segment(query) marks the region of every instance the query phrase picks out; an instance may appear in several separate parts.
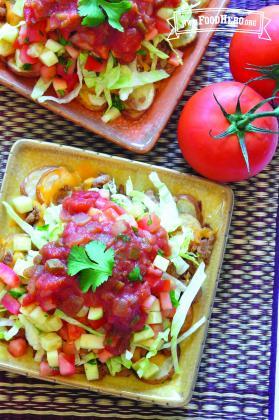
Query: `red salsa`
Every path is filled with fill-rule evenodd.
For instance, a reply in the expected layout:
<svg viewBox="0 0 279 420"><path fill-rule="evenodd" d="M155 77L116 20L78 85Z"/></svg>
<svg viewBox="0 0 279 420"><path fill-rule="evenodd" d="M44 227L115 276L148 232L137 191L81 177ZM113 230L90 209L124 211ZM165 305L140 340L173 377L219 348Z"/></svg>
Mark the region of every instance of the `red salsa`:
<svg viewBox="0 0 279 420"><path fill-rule="evenodd" d="M141 42L149 36L155 30L160 33L160 20L156 14L157 10L162 7L170 7L174 8L179 6L181 0L131 0L132 6L128 12L124 13L120 20L121 24L124 29L123 33L111 27L107 22L103 23L96 27L86 27L81 24L81 18L78 13L78 4L77 0L73 0L69 1L65 0L58 1L48 0L26 0L24 8L24 15L27 25L27 40L29 33L33 33L34 24L44 24L44 28L42 32L48 32L48 38L52 38L58 40L62 38L71 42L74 46L84 50L90 51L102 59L107 59L110 50L120 63L128 63L134 60L136 53L141 48Z"/></svg>
<svg viewBox="0 0 279 420"><path fill-rule="evenodd" d="M154 215L150 215L148 221L145 217L138 221L137 226L131 227L124 217L119 219L121 215L125 214L125 210L113 202L100 196L99 192L89 191L75 191L63 201L61 217L66 224L60 241L56 243L52 242L47 244L40 250L41 262L36 267L28 286L29 293L24 300L25 305L35 301L46 311L51 311L56 308L60 309L70 316L75 317L83 306L102 307L104 314L103 319L96 321L89 321L86 317L80 320L94 328L104 327L106 334L106 349L115 354L120 354L128 347L132 332L141 330L146 322L147 315L142 305L151 294L157 296L164 290L165 284L161 270L150 268L159 250L168 256L170 252L167 233L160 225L159 219ZM106 244L106 246L114 249L115 261L113 272L107 281L97 288L95 292L91 290L86 293L81 293L78 278L67 274L67 259L71 248L75 245L85 245L93 240L98 240ZM135 268L139 268L141 276L135 280L129 280L129 275Z"/></svg>

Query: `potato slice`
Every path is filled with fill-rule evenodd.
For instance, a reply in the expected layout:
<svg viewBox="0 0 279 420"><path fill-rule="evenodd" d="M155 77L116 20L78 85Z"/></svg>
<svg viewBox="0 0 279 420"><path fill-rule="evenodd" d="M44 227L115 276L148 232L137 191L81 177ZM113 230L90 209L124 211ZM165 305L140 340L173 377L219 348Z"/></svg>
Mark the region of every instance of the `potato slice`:
<svg viewBox="0 0 279 420"><path fill-rule="evenodd" d="M58 167L52 166L46 166L41 168L40 168L33 171L27 175L23 181L20 186L20 190L21 194L28 196L33 199L37 199L36 192L37 185L42 175L57 168Z"/></svg>
<svg viewBox="0 0 279 420"><path fill-rule="evenodd" d="M59 167L46 172L42 174L37 185L36 190L37 197L39 202L44 203L48 205L52 202L55 203L58 196L60 190L66 187L73 187L77 185L81 181L79 176L75 173L71 173L64 167Z"/></svg>
<svg viewBox="0 0 279 420"><path fill-rule="evenodd" d="M94 104L90 98L91 93L89 90L86 86L83 86L79 94L78 98L77 98L79 102L81 102L84 107L90 110L95 111L102 111L106 109L107 105L107 103L106 102L98 104L97 102L95 103Z"/></svg>

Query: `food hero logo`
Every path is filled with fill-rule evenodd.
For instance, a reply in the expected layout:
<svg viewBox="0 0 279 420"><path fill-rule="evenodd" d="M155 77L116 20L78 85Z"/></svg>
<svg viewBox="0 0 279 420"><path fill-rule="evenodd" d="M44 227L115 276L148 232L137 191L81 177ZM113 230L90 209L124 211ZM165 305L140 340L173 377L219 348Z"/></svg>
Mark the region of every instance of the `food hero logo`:
<svg viewBox="0 0 279 420"><path fill-rule="evenodd" d="M173 15L168 21L171 27L171 31L168 37L170 39L177 39L183 34L188 34L193 37L193 33L200 32L221 32L228 35L238 32L257 34L261 39L272 40L268 32L268 26L271 21L272 20L264 16L264 12L258 11L253 11L245 9L209 8L200 8L192 7L192 13L189 15L189 5L176 10Z"/></svg>

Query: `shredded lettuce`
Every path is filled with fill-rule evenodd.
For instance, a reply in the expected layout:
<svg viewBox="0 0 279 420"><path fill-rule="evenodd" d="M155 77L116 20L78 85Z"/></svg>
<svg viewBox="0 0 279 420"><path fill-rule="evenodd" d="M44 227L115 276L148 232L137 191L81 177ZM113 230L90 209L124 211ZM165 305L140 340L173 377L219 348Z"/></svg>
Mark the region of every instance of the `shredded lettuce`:
<svg viewBox="0 0 279 420"><path fill-rule="evenodd" d="M158 215L161 221L161 225L168 231L166 232L172 232L176 230L181 224L181 222L179 214L174 198L165 184L160 180L158 175L156 172L152 172L149 177L154 186L158 189L160 202L158 211Z"/></svg>
<svg viewBox="0 0 279 420"><path fill-rule="evenodd" d="M81 67L79 59L77 61L77 73L79 81L75 88L69 93L63 97L61 98L56 97L52 96L41 96L37 98L39 103L42 103L48 101L52 101L61 104L69 103L70 102L78 96L80 91L82 87L83 79Z"/></svg>
<svg viewBox="0 0 279 420"><path fill-rule="evenodd" d="M168 54L165 53L159 49L154 46L151 42L147 41L143 41L142 44L147 50L149 50L151 57L154 55L155 55L162 59L167 59L169 57Z"/></svg>
<svg viewBox="0 0 279 420"><path fill-rule="evenodd" d="M151 83L154 83L169 77L169 75L166 71L162 70L153 70L144 72L132 71L130 67L125 65L121 65L120 70L120 74L119 78L111 87L111 89L116 89L133 88Z"/></svg>
<svg viewBox="0 0 279 420"><path fill-rule="evenodd" d="M23 220L21 218L13 209L7 202L3 201L2 203L4 206L6 210L9 217L27 234L28 234L32 241L33 245L39 249L43 247L48 241L44 239L44 235L39 231L35 229L30 225Z"/></svg>
<svg viewBox="0 0 279 420"><path fill-rule="evenodd" d="M179 276L183 274L188 270L189 266L189 265L182 257L178 256L175 257L171 259L171 260L175 267L176 271L176 272Z"/></svg>
<svg viewBox="0 0 279 420"><path fill-rule="evenodd" d="M163 342L167 342L170 331L170 330L168 327L165 331L161 332L159 332L156 338L151 345L149 350L145 357L148 359L156 355L158 351L162 348Z"/></svg>
<svg viewBox="0 0 279 420"><path fill-rule="evenodd" d="M117 186L114 179L111 180L107 183L103 185L103 189L108 190L113 196L113 194L117 194Z"/></svg>
<svg viewBox="0 0 279 420"><path fill-rule="evenodd" d="M28 320L24 315L21 314L18 316L19 320L24 327L25 331L25 336L27 341L31 347L35 350L39 350L41 349L40 338L40 334L36 327L29 321Z"/></svg>
<svg viewBox="0 0 279 420"><path fill-rule="evenodd" d="M201 319L194 324L184 333L177 339L177 344L179 344L185 340L200 328L206 321L206 317L204 315ZM166 343L160 348L163 349L169 348L171 347L171 343Z"/></svg>
<svg viewBox="0 0 279 420"><path fill-rule="evenodd" d="M175 372L179 372L179 366L177 352L177 341L179 333L185 321L187 314L192 303L194 299L202 285L206 277L204 261L199 266L191 280L186 290L182 295L180 299L180 303L173 318L171 328L171 349L173 361Z"/></svg>
<svg viewBox="0 0 279 420"><path fill-rule="evenodd" d="M19 331L22 326L20 322L18 321L16 321L13 326L9 330L4 332L4 339L7 341L11 340L13 337L17 335Z"/></svg>
<svg viewBox="0 0 279 420"><path fill-rule="evenodd" d="M24 17L24 10L25 0L16 0L16 2L14 4L12 9L15 14L20 17Z"/></svg>
<svg viewBox="0 0 279 420"><path fill-rule="evenodd" d="M52 82L52 80L48 81L45 81L42 77L38 79L33 89L31 94L31 98L34 100L38 100L38 99L43 97L44 93L47 91L50 86Z"/></svg>
<svg viewBox="0 0 279 420"><path fill-rule="evenodd" d="M86 325L67 315L65 313L58 309L57 308L54 314L54 315L67 322L73 325L79 326L80 327L84 329L90 333L97 336L103 336L103 334L91 328Z"/></svg>
<svg viewBox="0 0 279 420"><path fill-rule="evenodd" d="M62 210L62 205L55 205L51 204L50 206L45 209L43 218L46 224L44 226L38 227L37 228L41 233L42 237L47 241L57 241L63 232L64 226L60 218L61 208Z"/></svg>

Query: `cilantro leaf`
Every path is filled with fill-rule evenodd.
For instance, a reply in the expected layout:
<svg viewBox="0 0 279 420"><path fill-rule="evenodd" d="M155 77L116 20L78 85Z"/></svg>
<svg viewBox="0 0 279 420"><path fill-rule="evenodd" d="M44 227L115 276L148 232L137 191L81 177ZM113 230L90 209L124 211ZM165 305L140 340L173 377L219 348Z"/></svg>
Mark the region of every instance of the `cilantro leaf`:
<svg viewBox="0 0 279 420"><path fill-rule="evenodd" d="M114 28L122 32L125 31L120 22L120 19L124 13L131 9L132 5L130 1L126 0L117 1L97 0L79 0L78 5L78 12L81 17L83 17L82 24L83 25L92 27L100 25L102 23L108 18L108 23Z"/></svg>
<svg viewBox="0 0 279 420"><path fill-rule="evenodd" d="M105 20L105 16L103 12L100 8L98 2L98 0L79 0L78 5L78 12L80 16L84 17L82 21L82 25L89 26L97 26L104 22Z"/></svg>
<svg viewBox="0 0 279 420"><path fill-rule="evenodd" d="M91 268L92 261L89 259L87 255L84 247L78 246L73 246L69 255L68 260L68 274L72 276L77 274L79 272L86 269Z"/></svg>
<svg viewBox="0 0 279 420"><path fill-rule="evenodd" d="M128 279L131 281L142 281L142 277L139 266L136 265L132 271L131 270L129 274L128 275Z"/></svg>
<svg viewBox="0 0 279 420"><path fill-rule="evenodd" d="M72 276L79 273L80 286L82 291L87 292L91 286L94 291L112 275L114 264L114 249L106 249L106 245L99 241L92 241L84 247L80 246L73 246L68 258L68 274Z"/></svg>
<svg viewBox="0 0 279 420"><path fill-rule="evenodd" d="M124 32L124 29L120 22L120 19L124 13L131 9L132 5L130 1L126 0L122 0L119 2L109 2L105 0L99 0L99 3L105 11L108 17L108 22L113 28L118 30L119 31Z"/></svg>

